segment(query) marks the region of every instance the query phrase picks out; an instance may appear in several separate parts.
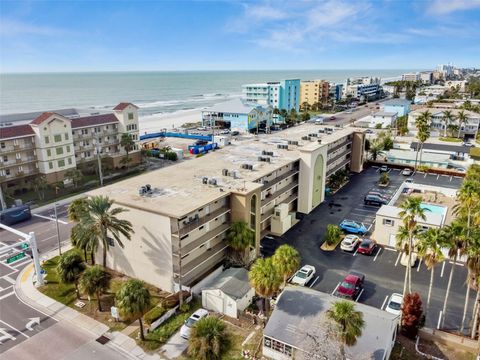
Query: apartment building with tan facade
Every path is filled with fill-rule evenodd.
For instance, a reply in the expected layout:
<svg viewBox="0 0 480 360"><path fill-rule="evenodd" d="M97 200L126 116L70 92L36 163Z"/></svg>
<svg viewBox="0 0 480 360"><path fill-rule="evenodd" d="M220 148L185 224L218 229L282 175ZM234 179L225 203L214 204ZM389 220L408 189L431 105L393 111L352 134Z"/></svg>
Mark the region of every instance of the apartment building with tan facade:
<svg viewBox="0 0 480 360"><path fill-rule="evenodd" d="M325 182L330 175L345 168L358 173L362 170L364 157L364 135L362 130L353 128L336 129L310 124L303 124L286 130L272 134L248 137L207 155L134 177L90 192L89 196L100 195L108 196L115 204L128 210L119 216L132 222L135 231L130 241L124 241L124 249L115 244L111 246L107 256L107 266L115 270L143 280L167 291L179 290L179 283L190 288L220 266L225 261L228 250L226 236L232 222L244 221L255 231L255 244L251 250L251 259L258 255L260 239L268 233L283 234L304 214L308 214L324 200Z"/></svg>
<svg viewBox="0 0 480 360"><path fill-rule="evenodd" d="M329 82L324 80L308 80L300 82L300 106L305 103L311 106L315 104L324 104L328 102L329 96Z"/></svg>
<svg viewBox="0 0 480 360"><path fill-rule="evenodd" d="M12 188L17 189L30 188L32 177L44 175L49 183L63 181L65 173L70 169L75 168L96 160L98 151L101 157L106 159L114 169L122 166L121 161L125 156L125 151L120 145L120 139L123 133L128 133L136 143L139 139L138 118L138 109L135 105L128 103L120 103L112 111L103 113L73 109L66 109L48 112L5 115L0 117L0 183L7 189ZM137 144L129 156L132 164L140 162L140 150Z"/></svg>

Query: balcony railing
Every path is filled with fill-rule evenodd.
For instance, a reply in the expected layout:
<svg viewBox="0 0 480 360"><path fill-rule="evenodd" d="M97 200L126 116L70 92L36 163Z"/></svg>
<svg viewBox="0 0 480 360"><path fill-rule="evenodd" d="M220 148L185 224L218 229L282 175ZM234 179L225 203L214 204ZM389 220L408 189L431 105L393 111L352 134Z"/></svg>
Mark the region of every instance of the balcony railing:
<svg viewBox="0 0 480 360"><path fill-rule="evenodd" d="M185 235L193 230L198 228L208 222L218 217L231 211L229 206L224 206L202 217L196 218L189 222L186 219L187 223L180 222L181 226L179 232L181 237Z"/></svg>
<svg viewBox="0 0 480 360"><path fill-rule="evenodd" d="M342 156L346 156L346 155L351 153L351 147L350 149L346 149L346 151L338 154L334 157L330 159L327 160L327 166L331 164L342 157Z"/></svg>
<svg viewBox="0 0 480 360"><path fill-rule="evenodd" d="M326 176L327 178L340 169L345 167L345 165L349 164L351 160L349 157L348 159L347 159L328 171L327 172Z"/></svg>
<svg viewBox="0 0 480 360"><path fill-rule="evenodd" d="M6 154L14 152L18 152L18 151L34 149L34 147L35 147L33 143L28 143L30 144L25 144L15 145L5 146L4 148L0 148L0 154Z"/></svg>
<svg viewBox="0 0 480 360"><path fill-rule="evenodd" d="M298 173L300 171L299 170L295 168L271 180L268 180L268 182L264 182L262 189L263 190L274 185L283 180Z"/></svg>
<svg viewBox="0 0 480 360"><path fill-rule="evenodd" d="M230 223L228 219L227 223L221 225L196 239L185 245L182 244L181 253L184 255L189 253L189 252L213 239L217 236L225 232L230 228ZM174 237L172 240L172 248L174 253L178 255L180 248L179 250L178 238ZM182 242L186 240L181 240Z"/></svg>
<svg viewBox="0 0 480 360"><path fill-rule="evenodd" d="M261 205L262 207L268 204L274 200L280 195L298 186L298 182L294 181L294 182L276 191L271 195L265 199L261 201Z"/></svg>
<svg viewBox="0 0 480 360"><path fill-rule="evenodd" d="M188 276L190 272L194 270L198 267L207 262L214 261L218 258L223 258L224 251L228 247L227 242L223 241L209 249L189 262L185 264L185 259L182 259L182 276ZM179 274L180 267L178 263L178 257L174 255L173 264L173 270L174 274Z"/></svg>

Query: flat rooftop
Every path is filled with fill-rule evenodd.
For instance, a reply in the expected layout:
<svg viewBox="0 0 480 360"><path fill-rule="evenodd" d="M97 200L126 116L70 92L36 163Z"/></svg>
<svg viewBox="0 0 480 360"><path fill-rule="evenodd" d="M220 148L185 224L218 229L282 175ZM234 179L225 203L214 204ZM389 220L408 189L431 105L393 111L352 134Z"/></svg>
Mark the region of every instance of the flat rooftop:
<svg viewBox="0 0 480 360"><path fill-rule="evenodd" d="M337 129L330 135L318 133L319 129L330 126L310 124L303 124L271 134L256 135L250 135L239 141L232 141L232 145L223 148L194 159L183 161L171 166L153 171L89 192L88 195L106 195L118 204L164 215L179 218L215 200L223 197L230 193L249 193L263 185L255 181L283 166L300 159L301 152L310 152L355 132L360 132L364 130L351 127ZM151 196L139 196L139 188L149 183L154 191ZM269 162L258 161L258 157L262 155L262 151L269 151L274 153ZM278 149L276 145L281 144L287 145L289 141L298 141L298 146L290 145L288 149ZM202 181L203 177L214 178L218 185L205 185ZM314 141L302 140L302 136L317 132L318 136ZM221 173L224 168L231 172L235 171L236 177L225 176ZM253 165L253 170L242 169L243 164ZM322 143L318 143L317 139L321 139Z"/></svg>

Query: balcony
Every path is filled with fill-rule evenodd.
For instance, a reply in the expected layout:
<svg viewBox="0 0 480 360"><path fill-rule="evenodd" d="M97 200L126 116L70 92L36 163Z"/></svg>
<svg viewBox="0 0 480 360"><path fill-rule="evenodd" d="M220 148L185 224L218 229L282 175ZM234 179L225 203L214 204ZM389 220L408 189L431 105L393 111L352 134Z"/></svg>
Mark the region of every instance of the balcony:
<svg viewBox="0 0 480 360"><path fill-rule="evenodd" d="M185 257L182 261L182 276L187 276L191 272L201 265L207 262L215 263L215 260L219 260L223 258L224 254L224 250L228 247L227 242L223 241L206 251L189 262L185 264ZM180 268L178 262L178 257L174 255L173 264L173 272L178 275Z"/></svg>
<svg viewBox="0 0 480 360"><path fill-rule="evenodd" d="M349 164L351 159L349 158L347 159L336 166L332 169L327 171L326 178L327 176L327 178L340 169L345 167L345 165Z"/></svg>
<svg viewBox="0 0 480 360"><path fill-rule="evenodd" d="M328 149L327 154L331 153L350 143L352 142L352 140L347 138L347 140L339 144L334 146L334 147Z"/></svg>
<svg viewBox="0 0 480 360"><path fill-rule="evenodd" d="M327 160L327 166L339 159L343 156L347 156L346 155L351 153L351 147L350 149L346 149L346 151L345 152L341 152L334 157L330 159Z"/></svg>
<svg viewBox="0 0 480 360"><path fill-rule="evenodd" d="M227 223L219 226L196 239L185 245L182 245L181 254L187 254L194 249L198 247L219 235L227 231L230 227L230 223L228 220ZM173 237L172 242L172 248L174 254L178 254L179 250L178 241L177 237ZM182 242L187 239L183 239Z"/></svg>
<svg viewBox="0 0 480 360"><path fill-rule="evenodd" d="M34 149L34 146L35 147L33 143L29 143L29 144L16 145L6 146L4 148L0 148L0 154L5 154L12 153L24 150L27 150Z"/></svg>
<svg viewBox="0 0 480 360"><path fill-rule="evenodd" d="M32 169L27 169L22 171L12 172L8 175L6 175L3 177L7 180L14 179L18 179L24 177L31 176L39 173L38 169L34 169L36 168Z"/></svg>
<svg viewBox="0 0 480 360"><path fill-rule="evenodd" d="M298 182L294 182L278 190L271 195L267 198L261 201L261 207L262 207L268 204L274 200L280 195L298 186Z"/></svg>
<svg viewBox="0 0 480 360"><path fill-rule="evenodd" d="M263 190L274 185L283 180L289 177L298 173L300 171L297 169L293 169L277 177L272 180L268 180L268 182L263 184L262 190Z"/></svg>
<svg viewBox="0 0 480 360"><path fill-rule="evenodd" d="M184 236L193 230L198 228L208 222L215 219L215 218L227 213L231 211L229 206L224 206L202 217L194 219L190 222L186 220L181 223L183 226L180 228L179 233L180 237ZM187 221L186 225L185 221Z"/></svg>

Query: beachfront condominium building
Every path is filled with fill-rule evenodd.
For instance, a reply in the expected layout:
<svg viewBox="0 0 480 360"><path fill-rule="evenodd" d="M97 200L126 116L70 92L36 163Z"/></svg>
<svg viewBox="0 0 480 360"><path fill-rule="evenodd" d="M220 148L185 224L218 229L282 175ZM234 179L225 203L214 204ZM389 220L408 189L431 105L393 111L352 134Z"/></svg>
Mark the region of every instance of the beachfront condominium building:
<svg viewBox="0 0 480 360"><path fill-rule="evenodd" d="M461 110L457 109L439 109L426 108L422 109L418 109L409 113L408 120L408 130L413 134L417 134L417 129L415 125L416 120L421 113L428 110L431 115L431 137L443 136L446 125L447 127L447 133L449 133L448 125L454 125L458 127L457 133L452 134L456 137L458 133L462 138L476 138L479 130L480 118L480 114L471 111L463 110L463 112L466 116L466 121L459 121L458 117ZM453 117L454 118L447 122L444 111L449 110Z"/></svg>
<svg viewBox="0 0 480 360"><path fill-rule="evenodd" d="M300 79L290 79L286 80L282 80L278 82L273 82L250 84L242 85L244 98L247 102L255 103L266 106L270 106L273 108L283 109L289 111L292 109L299 111L300 99Z"/></svg>
<svg viewBox="0 0 480 360"><path fill-rule="evenodd" d="M308 80L300 82L300 105L302 108L304 104L311 106L317 104L324 104L328 102L330 96L329 91L329 82L322 80Z"/></svg>
<svg viewBox="0 0 480 360"><path fill-rule="evenodd" d="M272 124L273 118L273 108L269 106L263 106L257 103L247 102L244 100L238 98L225 102L224 102L202 110L202 122L203 126L217 127L218 126L227 128L233 131L238 131L242 133L249 132L256 130L269 128Z"/></svg>
<svg viewBox="0 0 480 360"><path fill-rule="evenodd" d="M427 85L429 85L433 83L433 72L431 71L423 71L425 72L420 72L420 78L419 80L423 83Z"/></svg>
<svg viewBox="0 0 480 360"><path fill-rule="evenodd" d="M402 74L402 81L408 81L415 82L420 80L420 74L416 72L414 73L406 73Z"/></svg>
<svg viewBox="0 0 480 360"><path fill-rule="evenodd" d="M31 188L31 180L35 177L44 175L48 183L56 183L64 180L65 174L68 170L91 165L93 161L97 159L97 152L114 169L122 166L121 160L125 158L125 150L120 145L121 134L128 133L136 143L139 139L138 118L137 106L129 103L120 103L110 112L101 113L74 109L65 109L40 113L31 113L4 115L0 117L0 183L6 189L19 190ZM140 161L139 145L135 145L129 157L134 165Z"/></svg>
<svg viewBox="0 0 480 360"><path fill-rule="evenodd" d="M245 221L255 233L255 242L250 251L252 259L259 254L260 238L269 233L281 235L294 225L303 214L308 214L324 200L326 180L333 174L346 169L356 173L362 170L364 156L364 135L361 129L349 128L342 129L312 124L303 124L277 133L239 139L231 145L191 161L186 161L141 175L92 191L89 195L105 195L112 199L117 206L129 209L119 216L132 222L134 230L130 241L124 241L124 249L115 244L111 246L107 256L107 266L115 270L143 280L167 291L173 291L179 288L179 284L191 288L224 263L228 249L226 236L232 222Z"/></svg>
<svg viewBox="0 0 480 360"><path fill-rule="evenodd" d="M345 83L343 89L343 98L347 98L350 97L354 98L367 100L376 99L380 96L381 87L380 86L380 78L363 77L358 78L348 78Z"/></svg>

